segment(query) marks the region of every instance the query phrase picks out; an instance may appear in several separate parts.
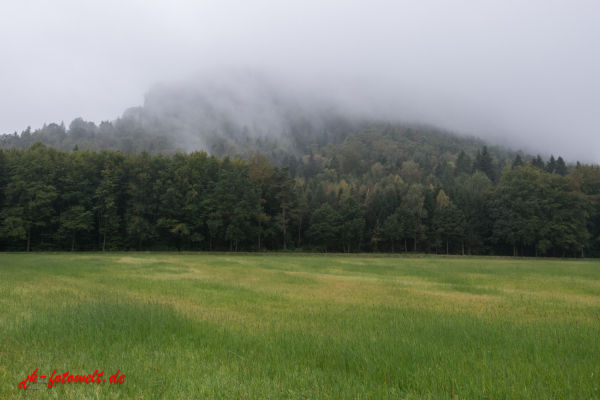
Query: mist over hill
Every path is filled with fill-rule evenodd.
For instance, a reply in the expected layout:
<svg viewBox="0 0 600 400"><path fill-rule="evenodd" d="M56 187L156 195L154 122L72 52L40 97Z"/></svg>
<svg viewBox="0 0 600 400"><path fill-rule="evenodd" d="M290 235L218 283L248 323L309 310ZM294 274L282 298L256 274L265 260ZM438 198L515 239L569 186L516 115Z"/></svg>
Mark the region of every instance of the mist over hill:
<svg viewBox="0 0 600 400"><path fill-rule="evenodd" d="M143 107L129 110L123 116L135 115L143 127L150 132L161 131L170 132L176 139L179 145L184 145L186 149L196 149L222 155L233 150L242 153L257 146L257 139L277 142L277 147L288 152L303 152L307 145L314 143L322 144L339 141L340 130L356 130L360 125L360 116L350 116L331 101L308 95L280 82L267 79L259 74L245 73L230 73L214 75L193 80L157 84L146 94Z"/></svg>
<svg viewBox="0 0 600 400"><path fill-rule="evenodd" d="M393 114L401 103L385 102L349 88L294 85L252 73L223 74L157 84L147 92L142 106L127 108L117 120L96 123L78 118L68 124L47 124L41 129L0 137L0 249L42 248L74 248L79 225L90 231L81 237L82 248L94 250L99 242L113 249L239 249L335 249L347 252L391 250L397 245L415 252L469 254L568 254L573 257L600 254L600 211L596 200L600 189L599 167L565 162L560 154L546 158L491 145L481 139L422 124L403 122ZM37 199L45 199L44 208L37 207Z"/></svg>
<svg viewBox="0 0 600 400"><path fill-rule="evenodd" d="M403 115L402 105L383 96L379 98L367 90L361 90L350 85L318 83L300 83L248 71L227 71L196 76L192 79L157 83L145 94L143 105L126 109L121 117L113 121L103 121L98 124L78 118L68 125L52 123L34 131L29 128L20 134L1 135L0 144L5 148L25 148L38 141L61 150L86 149L95 150L119 150L125 152L171 155L180 152L203 150L218 157L240 155L245 157L251 152L260 151L277 165L289 163L290 156L299 159L305 156L331 154L332 150L322 150L331 144L339 154L357 151L365 161L385 159L396 164L416 158L422 160L421 164L435 164L442 155L456 157L462 149L472 156L487 143L480 139L450 132L444 129L422 124L404 122L396 115ZM499 161L510 161L515 157L515 152L496 146L490 146L491 154ZM359 137L369 131L371 138L366 142ZM372 139L374 134L381 136L381 140ZM530 155L522 154L525 160L532 159Z"/></svg>

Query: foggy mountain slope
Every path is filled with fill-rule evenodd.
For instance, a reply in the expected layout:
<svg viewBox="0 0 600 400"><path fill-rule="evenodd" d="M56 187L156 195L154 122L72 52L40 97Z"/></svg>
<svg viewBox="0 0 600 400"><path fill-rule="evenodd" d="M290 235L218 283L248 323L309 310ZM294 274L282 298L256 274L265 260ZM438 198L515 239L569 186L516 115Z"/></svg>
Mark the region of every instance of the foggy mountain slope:
<svg viewBox="0 0 600 400"><path fill-rule="evenodd" d="M289 165L291 159L307 161L306 157L317 156L324 169L327 164L325 160L347 161L352 159L366 168L374 163L400 165L406 161L415 161L424 167L431 168L441 159L453 160L463 150L473 158L486 143L482 140L455 134L436 127L398 122L383 112L377 114L377 107L384 108L385 99L361 98L359 91L350 95L323 88L305 87L247 72L227 72L207 75L190 80L155 84L146 94L143 106L129 108L115 121L97 124L77 118L68 125L49 124L34 132L27 130L20 135L2 135L0 143L4 148L28 146L38 141L61 150L85 149L98 150L104 149L170 155L179 152L205 151L218 157L239 155L246 157L251 151L261 151L276 165ZM510 162L514 157L514 152L495 146L489 149L498 163ZM360 104L370 103L370 110L366 107ZM523 154L525 161L532 158Z"/></svg>
<svg viewBox="0 0 600 400"><path fill-rule="evenodd" d="M223 154L224 147L239 143L235 146L240 153L247 151L252 142L258 139L277 142L277 147L287 152L303 153L308 145L315 143L322 145L331 142L338 142L343 133L360 128L359 117L344 113L332 101L304 94L283 84L268 80L256 74L238 73L188 81L157 84L146 94L141 116L141 125L148 130L169 132L188 149L201 149L217 154Z"/></svg>
<svg viewBox="0 0 600 400"><path fill-rule="evenodd" d="M348 138L368 130L373 130L415 133L419 142L408 145L414 147L425 145L431 140L439 141L439 135L457 143L453 147L453 153L458 153L462 149L475 151L483 146L485 142L454 135L443 130L428 126L402 123L382 111L377 113L377 107L385 108L386 99L373 99L358 91L341 91L334 88L305 87L271 79L255 73L230 71L225 73L213 74L192 80L157 84L146 94L143 107L130 110L123 117L133 116L144 130L152 134L165 133L174 138L176 144L187 151L202 150L220 156L246 155L251 151L260 151L269 155L274 162L280 161L281 153L301 157L328 145L344 146ZM402 135L394 134L389 139L396 143L388 147L401 147L407 144ZM394 153L404 159L412 157L414 149ZM367 150L370 144L363 144L363 150Z"/></svg>

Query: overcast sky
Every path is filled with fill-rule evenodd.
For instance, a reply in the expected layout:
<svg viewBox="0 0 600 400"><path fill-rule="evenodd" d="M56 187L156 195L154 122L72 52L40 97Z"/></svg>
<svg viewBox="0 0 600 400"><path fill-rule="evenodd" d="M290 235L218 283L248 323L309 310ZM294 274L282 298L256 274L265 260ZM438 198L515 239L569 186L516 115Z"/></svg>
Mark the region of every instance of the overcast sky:
<svg viewBox="0 0 600 400"><path fill-rule="evenodd" d="M328 91L368 113L430 123L505 144L515 149L522 147L560 155L569 160L600 162L600 1L459 1L321 1L304 0L300 1L76 0L1 0L0 13L0 133L20 132L29 125L35 130L44 123L66 121L79 117L96 122L115 119L128 107L143 104L143 96L155 82L184 79L199 72L229 68L249 68L286 79L318 91Z"/></svg>

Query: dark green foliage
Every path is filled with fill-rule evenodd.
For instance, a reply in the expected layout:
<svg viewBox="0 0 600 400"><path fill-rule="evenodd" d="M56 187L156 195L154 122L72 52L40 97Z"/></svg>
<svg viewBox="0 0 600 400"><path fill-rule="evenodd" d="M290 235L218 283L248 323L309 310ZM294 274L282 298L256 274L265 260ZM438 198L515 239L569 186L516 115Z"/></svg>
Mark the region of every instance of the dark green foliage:
<svg viewBox="0 0 600 400"><path fill-rule="evenodd" d="M15 151L9 152L9 180L4 190L5 198L5 203L0 216L2 226L0 231L2 236L14 240L26 240L26 251L30 251L31 235L40 232L43 240L43 230L51 225L57 213L53 205L57 195L55 184L56 168L60 154L53 149L48 149L41 143L37 143L25 151L19 152Z"/></svg>
<svg viewBox="0 0 600 400"><path fill-rule="evenodd" d="M470 173L472 169L472 162L470 156L466 154L464 150L461 150L457 158L456 165L456 173L459 174L470 174Z"/></svg>
<svg viewBox="0 0 600 400"><path fill-rule="evenodd" d="M565 163L563 159L559 156L557 160L555 171L558 174L562 176L565 176L567 173L567 168Z"/></svg>
<svg viewBox="0 0 600 400"><path fill-rule="evenodd" d="M394 252L394 242L399 240L400 244L404 239L404 252L407 252L406 239L411 236L414 231L414 219L407 207L403 204L401 204L392 215L388 216L381 229L385 237L390 240L392 252Z"/></svg>
<svg viewBox="0 0 600 400"><path fill-rule="evenodd" d="M513 246L513 254L517 256L517 247L531 245L535 250L535 255L547 253L551 249L562 251L566 250L583 251L589 236L586 224L586 199L584 195L569 191L569 182L557 175L551 175L536 168L522 167L511 170L505 170L500 183L490 204L490 215L494 221L492 238L495 242L503 241Z"/></svg>
<svg viewBox="0 0 600 400"><path fill-rule="evenodd" d="M478 150L476 159L473 167L475 171L482 171L487 175L490 180L495 181L496 174L495 172L492 158L487 148L487 146L483 146L483 149L480 151Z"/></svg>
<svg viewBox="0 0 600 400"><path fill-rule="evenodd" d="M545 168L545 164L542 159L540 155L536 155L538 156L532 160L531 163L532 166L538 168L543 169Z"/></svg>
<svg viewBox="0 0 600 400"><path fill-rule="evenodd" d="M71 251L74 251L76 233L79 231L90 231L93 226L93 217L91 211L86 211L83 206L74 206L61 214L60 219L60 223L59 234L63 232L70 233L72 234L72 244Z"/></svg>
<svg viewBox="0 0 600 400"><path fill-rule="evenodd" d="M338 233L340 221L339 215L329 204L325 203L314 212L310 222L310 228L308 229L306 234L309 241L315 246L319 247L324 246L326 251L332 247Z"/></svg>
<svg viewBox="0 0 600 400"><path fill-rule="evenodd" d="M452 203L445 194L443 190L441 190L437 198L437 205L432 222L432 227L437 239L441 242L445 244L446 254L449 254L449 245L451 240L464 240L466 222L464 213Z"/></svg>
<svg viewBox="0 0 600 400"><path fill-rule="evenodd" d="M512 164L513 167L517 167L525 165L524 164L523 160L520 154L517 154Z"/></svg>
<svg viewBox="0 0 600 400"><path fill-rule="evenodd" d="M539 155L529 163L530 155L516 154L424 127L381 126L337 135L333 143L307 142L305 154L295 155L264 139L249 140L241 157L231 153L222 158L202 152L155 155L161 151L136 152L144 138L143 128L133 120L125 118L113 123L103 122L99 126L77 119L68 126L51 124L38 131L25 130L19 139L23 144L42 134L81 150L66 152L35 143L25 149L0 150L0 249L16 251L74 250L85 251L112 250L292 250L385 251L444 252L450 254L509 254L513 255L600 256L600 172L597 166L580 165L568 169L561 157L545 165ZM129 144L132 152L84 150L103 140L107 143ZM265 145L266 153L249 151L254 145ZM231 143L224 139L222 155ZM17 140L11 134L1 140Z"/></svg>
<svg viewBox="0 0 600 400"><path fill-rule="evenodd" d="M273 174L273 183L270 188L276 200L281 211L274 216L274 221L276 226L283 234L283 249L286 250L286 234L288 226L298 206L295 202L297 194L294 190L294 182L291 178L289 168L287 167L280 169L276 169Z"/></svg>
<svg viewBox="0 0 600 400"><path fill-rule="evenodd" d="M363 236L365 224L364 212L365 206L358 203L353 197L349 197L345 202L341 208L340 213L341 220L340 231L340 238L348 253L351 252L351 249L357 247Z"/></svg>
<svg viewBox="0 0 600 400"><path fill-rule="evenodd" d="M555 172L557 165L556 161L553 155L552 154L547 164L546 165L546 171L551 174L551 173Z"/></svg>

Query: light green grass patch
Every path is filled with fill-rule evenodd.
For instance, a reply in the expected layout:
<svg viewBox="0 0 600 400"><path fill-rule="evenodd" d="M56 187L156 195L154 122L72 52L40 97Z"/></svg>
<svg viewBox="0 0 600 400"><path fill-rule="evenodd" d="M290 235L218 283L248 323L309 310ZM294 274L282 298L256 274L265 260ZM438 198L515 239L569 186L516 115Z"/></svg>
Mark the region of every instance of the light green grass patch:
<svg viewBox="0 0 600 400"><path fill-rule="evenodd" d="M405 398L414 399L437 398L488 399L534 398L538 399L599 398L600 377L600 262L578 261L427 257L417 258L319 257L218 255L124 254L1 254L0 264L0 396L6 398L144 398L351 399ZM34 392L18 390L18 383L36 368L46 374L53 370L92 373L96 369L105 370L105 378L119 369L128 376L125 384L60 384Z"/></svg>

